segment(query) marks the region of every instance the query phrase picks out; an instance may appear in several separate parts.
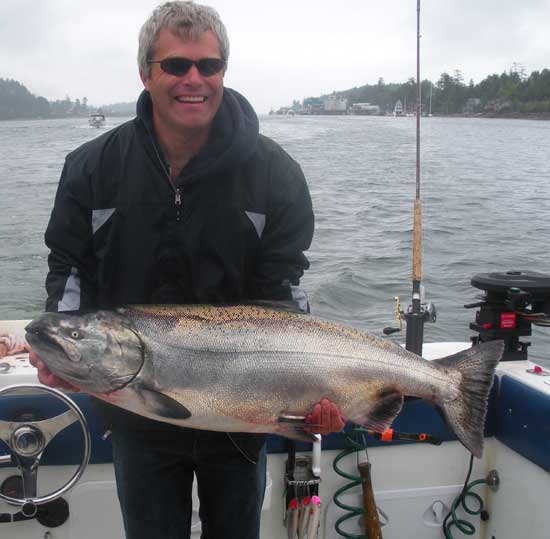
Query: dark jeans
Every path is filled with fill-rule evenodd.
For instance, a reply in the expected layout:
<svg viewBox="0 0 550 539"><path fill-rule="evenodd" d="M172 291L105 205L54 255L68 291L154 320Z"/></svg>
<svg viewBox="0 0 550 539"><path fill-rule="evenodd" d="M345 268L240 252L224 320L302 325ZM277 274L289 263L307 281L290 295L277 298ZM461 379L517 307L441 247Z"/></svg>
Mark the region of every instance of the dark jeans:
<svg viewBox="0 0 550 539"><path fill-rule="evenodd" d="M117 488L127 539L186 539L190 537L193 475L197 476L200 505L199 512L202 524L202 539L259 539L260 516L265 490L266 464L265 440L263 436L256 436L184 429L144 419L141 429L117 420L113 424L112 442Z"/></svg>

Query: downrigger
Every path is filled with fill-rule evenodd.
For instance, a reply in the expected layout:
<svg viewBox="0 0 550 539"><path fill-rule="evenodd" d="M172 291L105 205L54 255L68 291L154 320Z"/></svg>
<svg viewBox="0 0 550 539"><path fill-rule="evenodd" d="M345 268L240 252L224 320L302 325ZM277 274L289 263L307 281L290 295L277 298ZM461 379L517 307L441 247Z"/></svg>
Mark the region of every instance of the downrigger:
<svg viewBox="0 0 550 539"><path fill-rule="evenodd" d="M495 272L475 275L471 281L472 286L484 291L484 295L481 301L466 305L465 308L478 308L475 319L475 323L470 323L470 328L479 334L470 338L473 344L499 339L504 340L505 348L502 360L527 360L527 350L531 343L526 341L520 341L520 337L526 337L531 335L532 324L546 327L550 327L550 275L531 271L509 271L504 273Z"/></svg>

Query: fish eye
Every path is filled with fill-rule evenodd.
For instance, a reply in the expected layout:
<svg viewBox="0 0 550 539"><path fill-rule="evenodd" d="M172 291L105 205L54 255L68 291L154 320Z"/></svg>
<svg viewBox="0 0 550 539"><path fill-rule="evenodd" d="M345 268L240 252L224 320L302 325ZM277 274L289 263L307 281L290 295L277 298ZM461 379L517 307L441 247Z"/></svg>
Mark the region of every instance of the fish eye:
<svg viewBox="0 0 550 539"><path fill-rule="evenodd" d="M73 330L70 335L71 335L72 338L77 339L80 337L80 333L76 330Z"/></svg>

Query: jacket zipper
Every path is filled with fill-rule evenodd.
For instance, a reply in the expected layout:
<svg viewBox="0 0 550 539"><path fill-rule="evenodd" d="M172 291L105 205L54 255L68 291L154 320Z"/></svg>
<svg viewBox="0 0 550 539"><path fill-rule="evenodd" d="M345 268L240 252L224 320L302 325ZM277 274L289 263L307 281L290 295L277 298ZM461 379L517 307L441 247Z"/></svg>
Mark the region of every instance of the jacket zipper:
<svg viewBox="0 0 550 539"><path fill-rule="evenodd" d="M176 221L181 221L182 213L181 204L182 206L181 195L181 189L179 188L175 188L175 196L176 216Z"/></svg>
<svg viewBox="0 0 550 539"><path fill-rule="evenodd" d="M151 140L155 153L164 172L169 184L174 192L175 193L175 197L174 201L176 209L176 221L181 221L182 217L182 205L181 194L183 190L182 188L176 188L172 182L171 177L170 166L165 167L164 163L159 154L156 146L153 139ZM150 132L149 134L150 138L152 139Z"/></svg>

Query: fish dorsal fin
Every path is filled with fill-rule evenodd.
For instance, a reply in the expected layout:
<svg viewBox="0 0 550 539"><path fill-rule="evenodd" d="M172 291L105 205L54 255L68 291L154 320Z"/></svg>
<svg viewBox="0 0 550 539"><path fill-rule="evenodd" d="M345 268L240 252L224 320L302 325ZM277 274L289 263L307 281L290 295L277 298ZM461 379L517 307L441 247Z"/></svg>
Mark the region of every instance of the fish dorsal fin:
<svg viewBox="0 0 550 539"><path fill-rule="evenodd" d="M305 314L304 310L300 308L297 302L292 300L252 300L240 302L241 305L245 305L258 307L299 314Z"/></svg>
<svg viewBox="0 0 550 539"><path fill-rule="evenodd" d="M182 420L190 418L192 414L188 409L177 401L166 395L142 385L136 385L133 389L141 404L146 411L162 418L171 419L177 419Z"/></svg>
<svg viewBox="0 0 550 539"><path fill-rule="evenodd" d="M392 390L385 393L375 402L373 406L364 402L359 404L352 410L348 414L348 419L357 424L373 430L377 432L383 432L389 428L401 410L403 404L404 398L401 392ZM369 410L365 414L365 409Z"/></svg>

